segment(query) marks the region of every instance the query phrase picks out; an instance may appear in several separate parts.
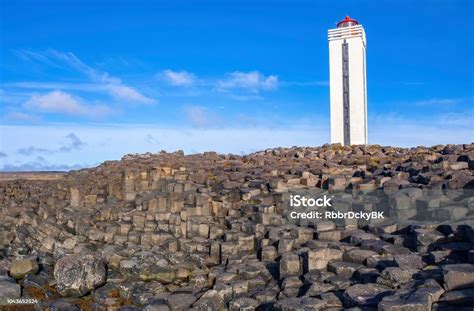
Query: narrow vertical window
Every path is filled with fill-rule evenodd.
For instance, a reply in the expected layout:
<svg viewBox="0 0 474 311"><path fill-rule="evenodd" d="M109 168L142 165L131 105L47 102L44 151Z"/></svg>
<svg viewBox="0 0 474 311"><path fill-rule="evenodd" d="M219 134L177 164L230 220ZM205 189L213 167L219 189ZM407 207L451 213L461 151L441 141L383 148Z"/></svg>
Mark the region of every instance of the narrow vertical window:
<svg viewBox="0 0 474 311"><path fill-rule="evenodd" d="M350 111L349 88L349 61L348 48L348 44L345 39L342 45L342 55L343 91L343 117L344 123L343 121L344 144L346 146L350 145Z"/></svg>

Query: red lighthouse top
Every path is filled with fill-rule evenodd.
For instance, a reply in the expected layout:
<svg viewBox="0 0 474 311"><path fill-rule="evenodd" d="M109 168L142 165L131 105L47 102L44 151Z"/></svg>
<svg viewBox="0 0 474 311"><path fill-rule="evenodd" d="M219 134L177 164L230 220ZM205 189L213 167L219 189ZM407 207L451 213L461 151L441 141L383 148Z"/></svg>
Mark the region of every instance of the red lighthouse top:
<svg viewBox="0 0 474 311"><path fill-rule="evenodd" d="M337 28L349 27L358 25L359 24L357 20L353 19L348 16L346 16L345 19L337 23Z"/></svg>

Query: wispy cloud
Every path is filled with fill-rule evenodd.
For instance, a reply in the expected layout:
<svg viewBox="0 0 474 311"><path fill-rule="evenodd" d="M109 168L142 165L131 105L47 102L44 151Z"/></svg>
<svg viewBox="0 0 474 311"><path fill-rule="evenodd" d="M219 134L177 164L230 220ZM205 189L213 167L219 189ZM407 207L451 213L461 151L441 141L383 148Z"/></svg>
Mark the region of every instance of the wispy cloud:
<svg viewBox="0 0 474 311"><path fill-rule="evenodd" d="M103 92L107 91L106 86L94 83L82 83L78 82L74 83L68 82L46 82L24 81L21 82L13 82L4 84L5 87L10 88L29 89L38 90L42 89L47 90L55 90L59 89L64 90L78 91L91 92Z"/></svg>
<svg viewBox="0 0 474 311"><path fill-rule="evenodd" d="M189 72L185 71L175 71L168 69L160 73L158 76L162 78L168 83L171 85L176 86L191 86L195 84L196 80L196 79L195 75Z"/></svg>
<svg viewBox="0 0 474 311"><path fill-rule="evenodd" d="M4 89L0 89L0 105L15 104L24 100L29 95L26 95L21 92L13 92L9 90L7 91Z"/></svg>
<svg viewBox="0 0 474 311"><path fill-rule="evenodd" d="M40 118L37 116L22 112L16 111L12 111L5 114L2 119L10 121L18 121L31 123L35 123L39 122Z"/></svg>
<svg viewBox="0 0 474 311"><path fill-rule="evenodd" d="M17 153L25 156L29 156L40 153L45 153L45 154L49 153L53 153L54 151L45 148L41 148L33 146L30 146L26 148L21 148L17 150Z"/></svg>
<svg viewBox="0 0 474 311"><path fill-rule="evenodd" d="M7 157L7 154L3 152L0 152L0 158L4 158Z"/></svg>
<svg viewBox="0 0 474 311"><path fill-rule="evenodd" d="M471 109L464 112L465 113L460 113L450 112L442 114L434 120L435 124L443 125L447 125L454 126L470 128L471 130L471 137L474 136L474 110Z"/></svg>
<svg viewBox="0 0 474 311"><path fill-rule="evenodd" d="M112 113L112 110L107 106L98 104L94 105L88 104L81 98L59 90L56 90L45 94L33 94L29 100L25 102L24 107L28 109L34 109L41 112L52 113L58 113L76 116L85 116L91 118L98 118L103 117Z"/></svg>
<svg viewBox="0 0 474 311"><path fill-rule="evenodd" d="M474 132L472 126L474 123L474 111L470 110L465 113L444 113L432 116L421 116L415 119L399 114L373 114L369 118L369 143L374 144L390 145L394 146L409 147L421 145L430 146L438 144L461 143L468 143L474 141Z"/></svg>
<svg viewBox="0 0 474 311"><path fill-rule="evenodd" d="M99 84L100 87L107 91L110 95L118 100L134 102L135 103L143 103L145 104L156 103L156 100L145 96L136 89L123 83L120 79L106 72L102 72L88 65L81 60L74 54L70 52L63 52L52 49L49 49L43 52L38 52L26 50L22 50L17 52L20 57L40 62L53 67L60 67L65 65L83 74L93 82Z"/></svg>
<svg viewBox="0 0 474 311"><path fill-rule="evenodd" d="M416 101L413 103L420 106L437 105L455 105L463 102L465 100L462 98L430 98L432 99L428 99Z"/></svg>
<svg viewBox="0 0 474 311"><path fill-rule="evenodd" d="M245 72L236 71L231 73L225 78L217 82L216 86L218 90L222 91L235 90L235 89L248 91L253 93L257 93L261 91L265 91L276 90L278 87L278 76L274 75L266 76L257 71Z"/></svg>

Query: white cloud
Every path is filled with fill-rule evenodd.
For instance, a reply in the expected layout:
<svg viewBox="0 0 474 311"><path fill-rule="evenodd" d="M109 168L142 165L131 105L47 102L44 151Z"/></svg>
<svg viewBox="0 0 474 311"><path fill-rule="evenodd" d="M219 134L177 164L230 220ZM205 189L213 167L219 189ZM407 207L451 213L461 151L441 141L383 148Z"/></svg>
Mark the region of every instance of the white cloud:
<svg viewBox="0 0 474 311"><path fill-rule="evenodd" d="M118 100L128 100L135 103L152 103L156 101L146 97L135 89L124 85L118 80L109 78L100 78L103 83L75 83L53 82L31 82L27 81L23 82L18 82L5 84L6 87L10 87L28 89L51 89L55 90L59 89L64 90L91 92L103 92L107 93Z"/></svg>
<svg viewBox="0 0 474 311"><path fill-rule="evenodd" d="M109 114L112 112L110 108L104 105L88 105L80 98L72 95L68 93L57 90L44 94L33 94L28 101L25 102L24 107L30 109L35 109L42 112L53 113L59 113L77 116L84 116L94 118L99 118Z"/></svg>
<svg viewBox="0 0 474 311"><path fill-rule="evenodd" d="M245 90L250 92L257 93L262 90L266 91L278 89L278 77L275 75L265 76L258 71L244 72L236 71L229 74L227 78L217 81L217 89L223 91L235 89Z"/></svg>
<svg viewBox="0 0 474 311"><path fill-rule="evenodd" d="M278 77L274 75L271 75L264 79L261 84L263 90L273 90L277 88L278 86Z"/></svg>
<svg viewBox="0 0 474 311"><path fill-rule="evenodd" d="M170 84L174 86L189 86L193 85L196 81L195 75L186 71L175 71L171 70L167 69L169 70L164 70L161 74L162 77Z"/></svg>
<svg viewBox="0 0 474 311"><path fill-rule="evenodd" d="M96 88L105 90L113 97L119 100L145 104L157 103L155 102L157 101L144 95L134 88L123 83L119 78L112 76L106 72L101 72L84 63L74 54L70 52L62 52L52 49L50 49L44 52L36 52L23 50L18 53L22 58L35 60L46 64L47 65L57 67L64 64L87 76L91 81L97 84ZM87 84L79 87L92 89L95 87ZM49 85L43 85L46 87Z"/></svg>
<svg viewBox="0 0 474 311"><path fill-rule="evenodd" d="M155 103L156 101L145 96L133 88L124 85L120 83L110 83L106 85L107 89L112 96L119 100L130 101L137 103L144 103L146 104Z"/></svg>

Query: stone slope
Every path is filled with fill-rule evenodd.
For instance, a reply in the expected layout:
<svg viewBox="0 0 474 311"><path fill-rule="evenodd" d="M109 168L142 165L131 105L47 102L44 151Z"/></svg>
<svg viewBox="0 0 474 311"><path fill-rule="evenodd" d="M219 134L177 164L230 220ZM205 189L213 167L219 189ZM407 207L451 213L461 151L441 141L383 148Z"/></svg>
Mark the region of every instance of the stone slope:
<svg viewBox="0 0 474 311"><path fill-rule="evenodd" d="M153 310L317 310L365 307L383 310L432 310L451 306L470 308L474 277L473 227L474 219L474 144L408 148L374 146L342 147L338 145L270 149L243 156L208 153L185 156L182 152L123 156L121 161L108 161L95 168L72 171L59 180L17 180L0 182L0 298L36 298L41 308L117 309L126 307ZM330 194L339 202L337 209L356 211L384 211L388 218L373 222L349 219L307 222L288 220L288 196L301 191L315 195Z"/></svg>

